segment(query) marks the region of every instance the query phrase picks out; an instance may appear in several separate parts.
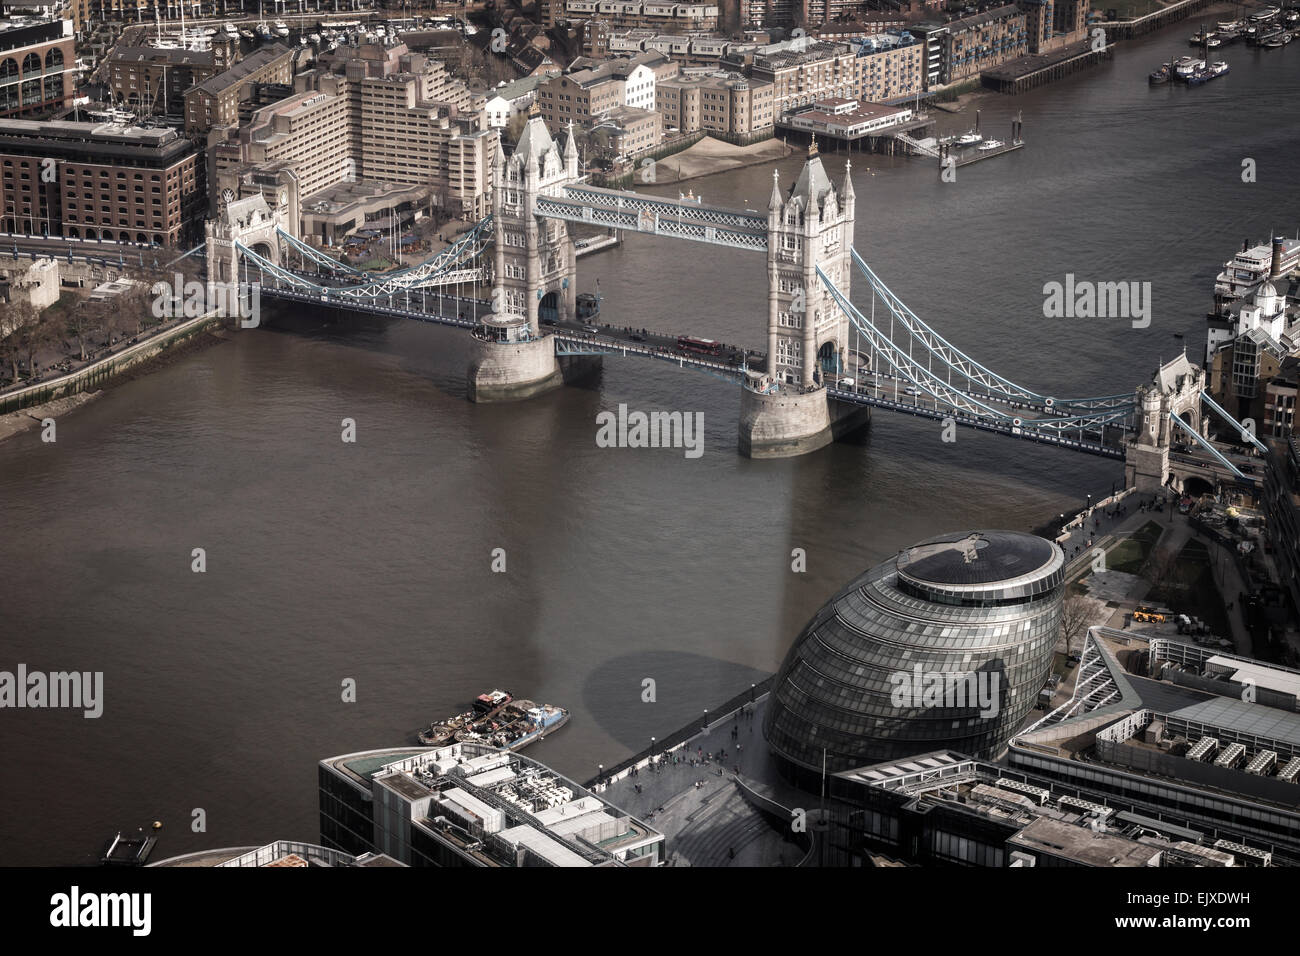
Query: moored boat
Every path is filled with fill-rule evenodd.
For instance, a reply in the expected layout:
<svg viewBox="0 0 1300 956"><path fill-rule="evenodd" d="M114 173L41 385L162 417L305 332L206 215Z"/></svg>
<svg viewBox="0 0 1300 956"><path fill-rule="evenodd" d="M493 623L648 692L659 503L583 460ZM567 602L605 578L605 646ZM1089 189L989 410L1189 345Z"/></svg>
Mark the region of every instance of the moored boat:
<svg viewBox="0 0 1300 956"><path fill-rule="evenodd" d="M416 734L420 743L426 746L444 746L452 742L484 744L506 750L517 750L543 738L566 723L570 715L566 709L547 704L537 704L532 701L514 699L506 692L495 690L476 698L471 710L434 724Z"/></svg>

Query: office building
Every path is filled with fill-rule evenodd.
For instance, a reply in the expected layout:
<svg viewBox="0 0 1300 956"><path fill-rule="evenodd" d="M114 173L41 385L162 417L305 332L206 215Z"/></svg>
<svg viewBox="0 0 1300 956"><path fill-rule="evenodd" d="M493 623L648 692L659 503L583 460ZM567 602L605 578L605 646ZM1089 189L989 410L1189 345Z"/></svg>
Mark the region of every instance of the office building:
<svg viewBox="0 0 1300 956"><path fill-rule="evenodd" d="M1006 531L982 531L941 536L907 549L857 578L823 607L795 641L777 675L763 730L777 764L791 781L815 793L824 770L829 773L944 748L984 759L998 759L1034 704L1049 669L1061 622L1064 558L1059 546L1032 535Z"/></svg>
<svg viewBox="0 0 1300 956"><path fill-rule="evenodd" d="M351 854L382 853L409 866L495 867L536 866L659 866L665 859L663 834L538 762L485 745L457 744L445 747L378 750L325 759L319 765L321 836L325 847Z"/></svg>

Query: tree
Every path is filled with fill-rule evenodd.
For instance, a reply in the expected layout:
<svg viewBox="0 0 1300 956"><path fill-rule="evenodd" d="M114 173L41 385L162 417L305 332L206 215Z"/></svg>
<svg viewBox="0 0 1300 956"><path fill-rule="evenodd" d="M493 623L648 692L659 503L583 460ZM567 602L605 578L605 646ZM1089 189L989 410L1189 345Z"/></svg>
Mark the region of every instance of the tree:
<svg viewBox="0 0 1300 956"><path fill-rule="evenodd" d="M68 310L67 321L67 332L74 336L78 344L80 360L84 362L87 357L87 338L92 331L103 327L107 315L112 313L105 308L105 303L83 299Z"/></svg>
<svg viewBox="0 0 1300 956"><path fill-rule="evenodd" d="M1067 656L1071 654L1075 637L1081 638L1086 631L1092 614L1092 608L1088 600L1079 595L1070 595L1063 603L1063 609L1061 625L1062 633L1065 640L1065 652Z"/></svg>

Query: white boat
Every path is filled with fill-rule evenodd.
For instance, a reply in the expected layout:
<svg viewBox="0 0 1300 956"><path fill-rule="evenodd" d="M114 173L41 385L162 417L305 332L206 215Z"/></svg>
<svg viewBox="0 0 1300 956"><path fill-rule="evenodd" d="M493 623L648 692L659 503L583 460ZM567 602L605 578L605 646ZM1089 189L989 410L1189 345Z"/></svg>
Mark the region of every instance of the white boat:
<svg viewBox="0 0 1300 956"><path fill-rule="evenodd" d="M239 31L233 23L226 23L223 28L226 35L231 38L238 36Z"/></svg>
<svg viewBox="0 0 1300 956"><path fill-rule="evenodd" d="M990 139L978 147L979 151L991 151L1003 147L1005 144L1001 141L994 139Z"/></svg>
<svg viewBox="0 0 1300 956"><path fill-rule="evenodd" d="M1240 298L1267 276L1271 267L1271 242L1245 247L1224 265L1224 270L1217 276L1214 290L1216 297L1225 300L1234 300ZM1281 258L1281 272L1285 276L1300 267L1300 239L1286 239L1283 243Z"/></svg>
<svg viewBox="0 0 1300 956"><path fill-rule="evenodd" d="M240 36L246 40L254 40L256 35L250 30L246 29L238 30Z"/></svg>
<svg viewBox="0 0 1300 956"><path fill-rule="evenodd" d="M259 23L256 29L257 34L262 37L271 37L271 29L264 23Z"/></svg>
<svg viewBox="0 0 1300 956"><path fill-rule="evenodd" d="M955 140L955 145L962 146L974 145L982 142L984 137L980 134L973 131L962 135Z"/></svg>
<svg viewBox="0 0 1300 956"><path fill-rule="evenodd" d="M1184 56L1175 61L1175 74L1180 79L1185 80L1195 74L1205 70L1206 64L1204 60L1188 56Z"/></svg>
<svg viewBox="0 0 1300 956"><path fill-rule="evenodd" d="M311 33L308 38L312 44L318 44L321 40L320 34L316 33Z"/></svg>
<svg viewBox="0 0 1300 956"><path fill-rule="evenodd" d="M287 37L290 31L287 25L282 21L277 20L274 24L274 32L281 37Z"/></svg>

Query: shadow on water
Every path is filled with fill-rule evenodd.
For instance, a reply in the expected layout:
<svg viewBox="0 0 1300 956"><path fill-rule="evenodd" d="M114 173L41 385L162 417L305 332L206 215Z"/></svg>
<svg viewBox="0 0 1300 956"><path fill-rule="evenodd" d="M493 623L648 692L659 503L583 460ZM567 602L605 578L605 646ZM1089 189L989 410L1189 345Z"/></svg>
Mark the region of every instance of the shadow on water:
<svg viewBox="0 0 1300 956"><path fill-rule="evenodd" d="M582 688L583 706L593 721L612 738L634 752L648 748L652 734L660 739L694 721L702 721L704 708L714 706L731 698L744 688L767 679L771 674L754 668L709 656L673 651L639 651L605 660L587 676ZM649 691L645 680L653 680L654 702L644 700ZM611 694L612 687L626 687L624 692Z"/></svg>

